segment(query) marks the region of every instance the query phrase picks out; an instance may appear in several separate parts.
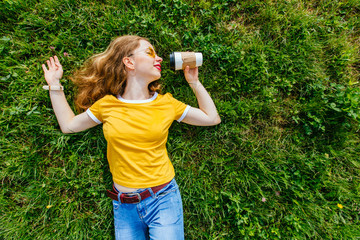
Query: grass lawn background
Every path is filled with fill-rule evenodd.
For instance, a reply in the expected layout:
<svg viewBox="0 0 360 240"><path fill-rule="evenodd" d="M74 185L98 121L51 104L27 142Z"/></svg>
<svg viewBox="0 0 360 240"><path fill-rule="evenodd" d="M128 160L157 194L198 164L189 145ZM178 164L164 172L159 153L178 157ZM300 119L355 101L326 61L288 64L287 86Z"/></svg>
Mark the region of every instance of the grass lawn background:
<svg viewBox="0 0 360 240"><path fill-rule="evenodd" d="M84 1L62 0L53 1L17 0L0 1L0 128L1 189L0 202L0 239L114 239L112 205L104 190L111 187L111 179L106 158L106 142L99 126L82 133L65 135L60 132L47 91L41 89L45 83L41 66L50 56L57 55L63 65L65 94L72 105L76 90L68 77L89 57L104 50L114 37L127 34L135 34L149 38L164 61L162 75L163 92L171 92L177 99L197 107L196 99L180 71L175 72L169 69L169 54L173 51L198 51L204 54L204 63L200 69L200 79L215 101L223 123L214 127L198 127L175 123L171 127L167 147L176 171L178 183L183 197L186 239L360 239L360 193L359 79L360 61L360 2L355 0L329 1L258 1L187 1L183 0L121 1Z"/></svg>

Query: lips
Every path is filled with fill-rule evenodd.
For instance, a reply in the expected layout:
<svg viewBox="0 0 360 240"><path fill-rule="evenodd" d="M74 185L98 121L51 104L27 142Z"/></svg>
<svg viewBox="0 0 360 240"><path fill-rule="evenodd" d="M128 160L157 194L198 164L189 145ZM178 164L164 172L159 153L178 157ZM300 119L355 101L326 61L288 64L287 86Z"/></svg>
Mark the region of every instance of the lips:
<svg viewBox="0 0 360 240"><path fill-rule="evenodd" d="M159 64L153 66L158 69L160 72L161 70L161 65Z"/></svg>

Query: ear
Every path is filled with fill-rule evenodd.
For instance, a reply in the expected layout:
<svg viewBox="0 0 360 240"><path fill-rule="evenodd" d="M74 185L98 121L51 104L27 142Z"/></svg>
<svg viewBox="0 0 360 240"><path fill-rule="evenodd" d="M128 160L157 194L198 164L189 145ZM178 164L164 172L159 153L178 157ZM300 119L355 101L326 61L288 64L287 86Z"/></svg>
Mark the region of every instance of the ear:
<svg viewBox="0 0 360 240"><path fill-rule="evenodd" d="M136 69L135 68L135 65L134 60L129 57L124 57L123 60L122 60L126 67L132 70Z"/></svg>

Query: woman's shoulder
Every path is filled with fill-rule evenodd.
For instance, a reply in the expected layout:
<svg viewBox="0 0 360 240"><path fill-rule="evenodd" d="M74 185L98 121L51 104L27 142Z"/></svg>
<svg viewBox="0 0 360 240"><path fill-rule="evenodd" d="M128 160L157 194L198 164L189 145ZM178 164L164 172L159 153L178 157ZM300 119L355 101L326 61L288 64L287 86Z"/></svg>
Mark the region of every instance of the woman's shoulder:
<svg viewBox="0 0 360 240"><path fill-rule="evenodd" d="M158 102L159 101L162 101L171 102L174 98L172 94L168 92L166 93L161 93L161 94L159 93L157 97Z"/></svg>
<svg viewBox="0 0 360 240"><path fill-rule="evenodd" d="M118 99L114 96L110 94L106 95L102 97L101 97L94 102L93 104L96 104L109 103L117 100Z"/></svg>
<svg viewBox="0 0 360 240"><path fill-rule="evenodd" d="M166 93L163 94L163 93L160 94L159 92L158 97L161 98L165 98L166 99L173 98L172 94L168 92Z"/></svg>
<svg viewBox="0 0 360 240"><path fill-rule="evenodd" d="M174 97L173 96L172 94L168 92L168 93L163 94L159 94L158 98L159 102L161 100L167 102L167 103L176 104L181 101L179 101L179 100Z"/></svg>
<svg viewBox="0 0 360 240"><path fill-rule="evenodd" d="M117 97L113 95L109 94L108 94L104 96L97 100L100 101L98 100L105 101L113 101L117 99Z"/></svg>

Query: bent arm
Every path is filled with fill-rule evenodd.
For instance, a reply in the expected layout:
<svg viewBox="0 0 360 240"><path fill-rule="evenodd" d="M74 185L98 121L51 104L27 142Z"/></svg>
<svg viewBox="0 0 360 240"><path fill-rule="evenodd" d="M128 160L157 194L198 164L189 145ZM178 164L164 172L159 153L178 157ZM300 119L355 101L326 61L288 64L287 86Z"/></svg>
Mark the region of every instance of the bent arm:
<svg viewBox="0 0 360 240"><path fill-rule="evenodd" d="M198 102L199 108L195 108L191 107L182 122L193 125L202 126L210 126L219 124L221 121L220 117L218 113L215 105L212 99L204 87L198 79L198 68L191 69L190 70L188 66L184 71L185 76L187 81L194 92Z"/></svg>
<svg viewBox="0 0 360 240"><path fill-rule="evenodd" d="M73 133L83 131L97 125L97 123L90 118L86 112L80 114L75 116L66 99L63 91L50 91L50 96L53 108L62 132L65 133Z"/></svg>

